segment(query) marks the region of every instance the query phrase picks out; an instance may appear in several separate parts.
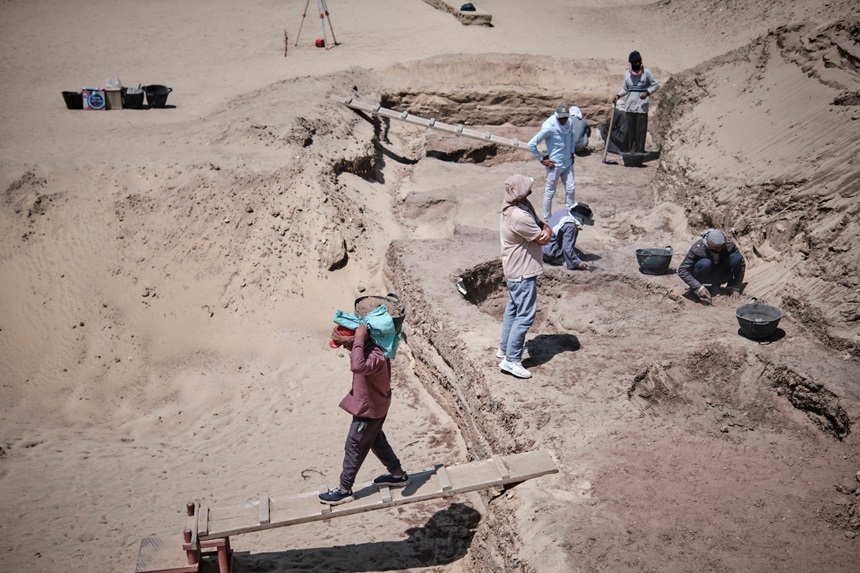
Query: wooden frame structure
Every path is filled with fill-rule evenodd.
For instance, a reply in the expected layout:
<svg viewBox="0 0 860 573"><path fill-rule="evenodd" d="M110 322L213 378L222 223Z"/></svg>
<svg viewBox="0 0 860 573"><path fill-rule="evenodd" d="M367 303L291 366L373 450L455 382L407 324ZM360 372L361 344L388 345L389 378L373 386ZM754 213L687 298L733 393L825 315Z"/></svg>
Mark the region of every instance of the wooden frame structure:
<svg viewBox="0 0 860 573"><path fill-rule="evenodd" d="M187 502L186 507L186 526L182 533L182 543L172 537L150 537L142 539L135 573L199 573L202 561L213 557L217 560L219 573L233 572L230 536L245 533L328 519L520 482L559 471L550 455L543 450L503 456L451 466L437 465L434 469L412 474L410 484L403 488L391 488L370 483L354 490L354 501L336 507L320 503L317 491L286 497L274 498L266 496L242 505L219 508L210 508L197 502Z"/></svg>

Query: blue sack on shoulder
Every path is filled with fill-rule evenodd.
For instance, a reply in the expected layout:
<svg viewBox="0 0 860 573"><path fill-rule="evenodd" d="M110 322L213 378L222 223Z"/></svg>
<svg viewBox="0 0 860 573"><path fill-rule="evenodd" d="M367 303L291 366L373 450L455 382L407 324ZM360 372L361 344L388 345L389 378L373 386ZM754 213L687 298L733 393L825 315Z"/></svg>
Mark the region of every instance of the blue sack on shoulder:
<svg viewBox="0 0 860 573"><path fill-rule="evenodd" d="M367 324L371 340L382 349L386 357L390 359L395 358L400 339L399 333L395 328L393 320L385 306L381 305L370 312L363 318L337 310L333 321L339 325L354 330L361 324Z"/></svg>

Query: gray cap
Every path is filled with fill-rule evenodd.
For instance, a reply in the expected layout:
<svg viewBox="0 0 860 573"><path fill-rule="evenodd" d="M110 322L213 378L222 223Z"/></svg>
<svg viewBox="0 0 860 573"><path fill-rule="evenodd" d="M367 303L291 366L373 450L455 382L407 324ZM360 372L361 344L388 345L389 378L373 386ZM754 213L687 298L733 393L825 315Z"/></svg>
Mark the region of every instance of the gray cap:
<svg viewBox="0 0 860 573"><path fill-rule="evenodd" d="M718 229L710 229L705 233L704 237L706 242L709 247L718 247L726 245L726 236L724 232Z"/></svg>
<svg viewBox="0 0 860 573"><path fill-rule="evenodd" d="M570 118L570 110L568 105L564 103L560 103L557 108L556 115L559 118Z"/></svg>

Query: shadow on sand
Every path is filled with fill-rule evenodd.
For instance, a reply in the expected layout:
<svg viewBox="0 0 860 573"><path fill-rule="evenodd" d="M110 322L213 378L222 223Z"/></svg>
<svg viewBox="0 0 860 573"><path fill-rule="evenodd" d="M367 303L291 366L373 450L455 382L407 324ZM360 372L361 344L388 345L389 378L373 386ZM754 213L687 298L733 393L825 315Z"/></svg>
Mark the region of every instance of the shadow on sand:
<svg viewBox="0 0 860 573"><path fill-rule="evenodd" d="M529 354L529 358L523 360L523 366L528 368L545 364L558 354L565 352L573 352L578 350L582 347L576 335L562 333L564 334L541 334L530 340L527 343Z"/></svg>

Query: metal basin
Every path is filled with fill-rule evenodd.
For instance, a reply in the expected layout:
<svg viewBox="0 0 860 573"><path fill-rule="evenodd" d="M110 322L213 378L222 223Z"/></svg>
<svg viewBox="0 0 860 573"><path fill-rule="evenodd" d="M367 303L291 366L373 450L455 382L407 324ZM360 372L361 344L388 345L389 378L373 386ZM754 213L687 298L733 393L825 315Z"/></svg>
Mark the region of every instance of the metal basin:
<svg viewBox="0 0 860 573"><path fill-rule="evenodd" d="M777 308L757 301L753 301L739 307L736 311L736 315L742 335L752 339L759 340L770 338L776 331L784 312Z"/></svg>
<svg viewBox="0 0 860 573"><path fill-rule="evenodd" d="M640 270L643 274L665 274L670 265L673 253L670 245L665 248L648 248L636 249L636 255Z"/></svg>

